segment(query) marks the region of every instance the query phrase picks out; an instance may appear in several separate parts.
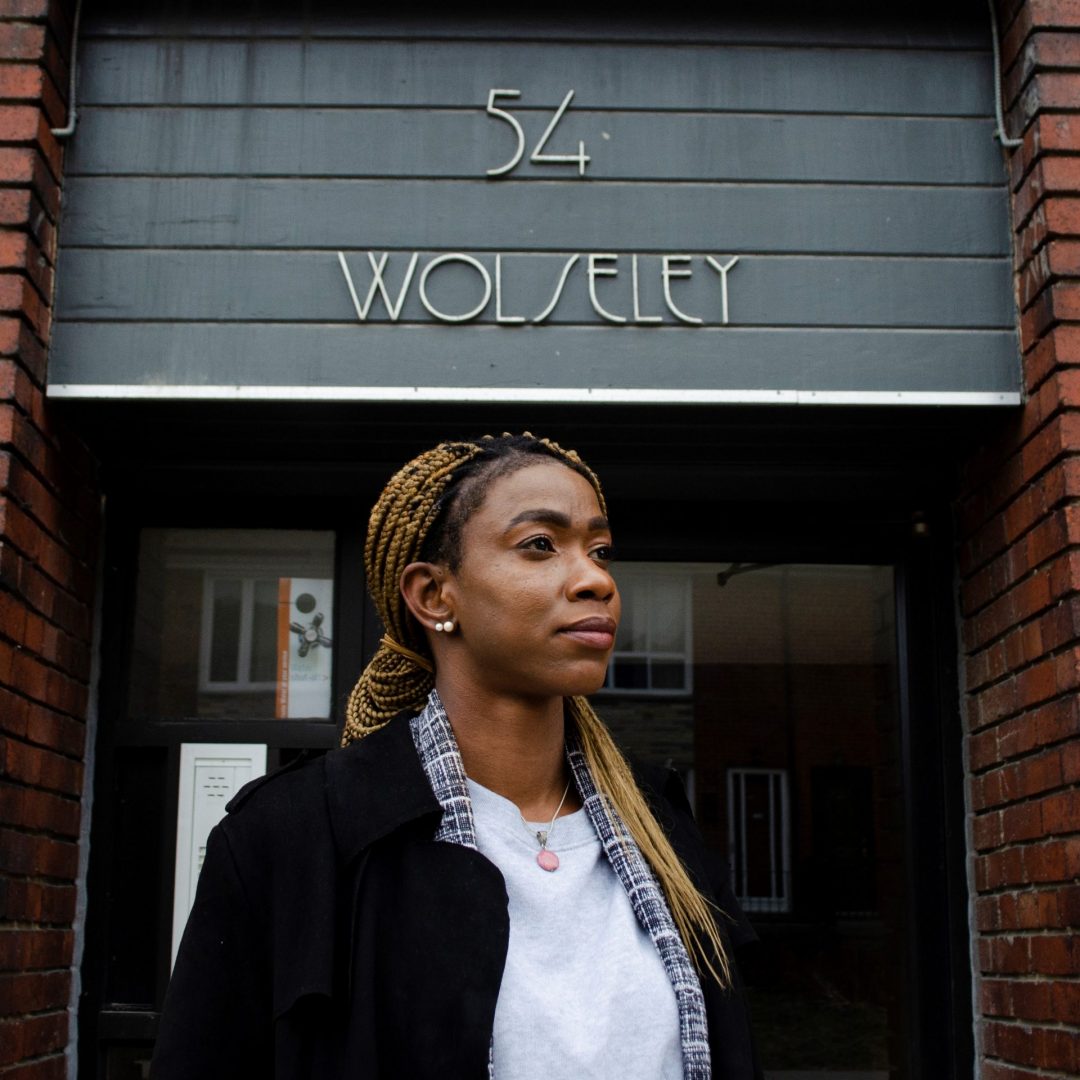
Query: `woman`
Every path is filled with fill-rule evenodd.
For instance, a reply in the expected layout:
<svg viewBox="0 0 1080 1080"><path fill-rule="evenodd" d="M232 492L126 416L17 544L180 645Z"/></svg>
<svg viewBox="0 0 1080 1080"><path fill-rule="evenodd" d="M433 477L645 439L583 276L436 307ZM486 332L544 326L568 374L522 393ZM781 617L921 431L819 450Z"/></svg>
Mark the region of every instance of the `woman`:
<svg viewBox="0 0 1080 1080"><path fill-rule="evenodd" d="M349 699L342 750L255 782L242 789L211 836L194 906L169 988L152 1073L156 1077L479 1078L748 1080L759 1073L729 951L734 899L723 895L723 914L709 896L701 844L677 778L663 770L633 774L583 695L602 686L621 607L610 569L611 533L598 480L573 452L527 434L440 445L409 463L391 479L372 513L365 553L366 576L387 634Z"/></svg>

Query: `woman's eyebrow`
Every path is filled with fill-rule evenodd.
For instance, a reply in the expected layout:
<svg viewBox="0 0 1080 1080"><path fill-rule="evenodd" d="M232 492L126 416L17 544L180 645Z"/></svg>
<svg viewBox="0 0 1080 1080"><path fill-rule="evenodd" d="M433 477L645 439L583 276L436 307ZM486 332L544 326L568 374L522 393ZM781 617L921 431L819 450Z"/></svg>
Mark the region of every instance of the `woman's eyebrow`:
<svg viewBox="0 0 1080 1080"><path fill-rule="evenodd" d="M572 522L569 516L563 512L551 509L540 508L522 511L510 520L507 526L507 531L524 522L531 522L551 525L555 527L567 529L571 527ZM606 517L600 515L589 520L586 527L588 531L593 532L605 531L609 529L609 523Z"/></svg>

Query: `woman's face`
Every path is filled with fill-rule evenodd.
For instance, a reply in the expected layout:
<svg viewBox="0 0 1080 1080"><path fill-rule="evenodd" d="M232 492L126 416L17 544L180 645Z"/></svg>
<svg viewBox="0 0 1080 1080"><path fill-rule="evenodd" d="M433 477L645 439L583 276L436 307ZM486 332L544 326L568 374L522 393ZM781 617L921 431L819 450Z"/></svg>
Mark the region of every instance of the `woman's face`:
<svg viewBox="0 0 1080 1080"><path fill-rule="evenodd" d="M455 632L457 659L468 667L467 675L493 692L528 697L566 696L593 692L603 684L620 614L620 597L610 572L611 532L589 481L558 462L539 461L493 480L479 508L464 523L459 568L447 574L443 591L459 627Z"/></svg>

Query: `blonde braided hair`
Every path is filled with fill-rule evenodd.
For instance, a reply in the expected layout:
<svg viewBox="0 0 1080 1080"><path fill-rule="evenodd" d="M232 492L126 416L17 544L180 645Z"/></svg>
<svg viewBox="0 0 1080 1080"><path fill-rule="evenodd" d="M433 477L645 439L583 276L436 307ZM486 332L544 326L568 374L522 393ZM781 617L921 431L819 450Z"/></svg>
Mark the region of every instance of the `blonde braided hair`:
<svg viewBox="0 0 1080 1080"><path fill-rule="evenodd" d="M372 511L364 554L368 587L387 634L348 698L342 746L379 729L400 713L421 711L435 682L434 665L426 636L409 613L398 587L404 567L417 560L456 562L461 521L454 521L454 510L467 517L470 494L478 507L488 482L505 473L549 458L560 462L590 481L603 514L607 508L597 477L574 451L526 432L521 435L488 436L473 442L445 442L411 460L390 479ZM598 792L615 810L658 879L684 944L699 969L707 969L723 985L730 985L729 963L712 905L695 886L645 800L622 753L585 697L567 697L567 713L575 725Z"/></svg>

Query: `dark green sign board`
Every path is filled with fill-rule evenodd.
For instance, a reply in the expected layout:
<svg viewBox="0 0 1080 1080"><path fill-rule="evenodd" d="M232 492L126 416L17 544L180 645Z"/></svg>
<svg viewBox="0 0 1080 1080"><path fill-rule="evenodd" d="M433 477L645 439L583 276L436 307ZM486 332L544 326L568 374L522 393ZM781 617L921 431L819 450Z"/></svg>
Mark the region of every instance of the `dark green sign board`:
<svg viewBox="0 0 1080 1080"><path fill-rule="evenodd" d="M814 34L793 26L667 28L664 33L516 31L494 40L478 26L373 26L340 18L324 23L193 21L188 24L100 20L90 25L83 49L80 122L68 162L50 394L71 397L1012 404L1020 400L1004 168L993 138L991 56L979 30L852 27Z"/></svg>

